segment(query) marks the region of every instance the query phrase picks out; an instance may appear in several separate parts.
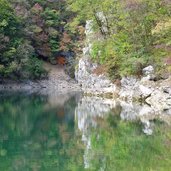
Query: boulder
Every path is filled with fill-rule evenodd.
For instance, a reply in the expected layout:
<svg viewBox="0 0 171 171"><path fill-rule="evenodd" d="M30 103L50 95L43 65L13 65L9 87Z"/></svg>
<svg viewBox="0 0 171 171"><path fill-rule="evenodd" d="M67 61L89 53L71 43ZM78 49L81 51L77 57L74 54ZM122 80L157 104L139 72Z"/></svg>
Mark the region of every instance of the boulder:
<svg viewBox="0 0 171 171"><path fill-rule="evenodd" d="M145 67L142 71L144 76L144 78L142 79L147 80L154 80L155 78L154 67L150 65L150 66Z"/></svg>
<svg viewBox="0 0 171 171"><path fill-rule="evenodd" d="M139 85L139 87L140 93L143 98L147 98L146 97L150 96L153 91L152 89L143 85Z"/></svg>
<svg viewBox="0 0 171 171"><path fill-rule="evenodd" d="M143 74L146 76L153 74L154 74L154 67L150 65L150 66L145 67L143 70Z"/></svg>
<svg viewBox="0 0 171 171"><path fill-rule="evenodd" d="M139 90L139 80L137 78L133 77L123 77L121 80L121 86L120 90L119 95L120 98L125 100L132 101L134 99L139 99L141 95L141 92Z"/></svg>
<svg viewBox="0 0 171 171"><path fill-rule="evenodd" d="M163 111L171 109L171 97L170 95L159 90L155 90L151 95L151 96L146 99L146 102L152 106L155 110L163 112L161 111Z"/></svg>

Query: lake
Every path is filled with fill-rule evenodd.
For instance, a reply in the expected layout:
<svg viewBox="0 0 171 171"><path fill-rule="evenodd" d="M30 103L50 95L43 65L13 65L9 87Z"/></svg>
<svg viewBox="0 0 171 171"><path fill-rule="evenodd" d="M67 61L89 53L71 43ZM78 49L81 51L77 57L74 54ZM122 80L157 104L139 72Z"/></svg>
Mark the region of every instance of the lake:
<svg viewBox="0 0 171 171"><path fill-rule="evenodd" d="M171 115L167 114L163 114L155 115L150 112L150 106L138 104L130 104L125 102L108 99L104 99L100 97L84 97L81 93L77 92L62 94L53 94L48 95L39 93L15 92L0 92L0 171L80 171L84 170L91 171L171 171Z"/></svg>

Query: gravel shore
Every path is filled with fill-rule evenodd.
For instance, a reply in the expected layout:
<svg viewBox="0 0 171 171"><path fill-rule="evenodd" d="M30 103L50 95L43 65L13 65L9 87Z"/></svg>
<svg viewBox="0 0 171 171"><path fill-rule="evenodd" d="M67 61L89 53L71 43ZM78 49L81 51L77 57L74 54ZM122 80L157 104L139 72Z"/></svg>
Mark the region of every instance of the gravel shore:
<svg viewBox="0 0 171 171"><path fill-rule="evenodd" d="M75 91L79 91L80 89L79 85L77 83L74 79L72 79L65 73L64 68L63 66L57 65L52 65L48 63L45 63L44 66L47 71L49 71L49 75L48 79L44 80L34 81L26 80L28 81L17 82L8 80L0 84L0 90L14 90L19 91L19 90L23 91L24 90L37 92L35 91L41 91L45 93L53 93L54 91L57 92L64 92Z"/></svg>

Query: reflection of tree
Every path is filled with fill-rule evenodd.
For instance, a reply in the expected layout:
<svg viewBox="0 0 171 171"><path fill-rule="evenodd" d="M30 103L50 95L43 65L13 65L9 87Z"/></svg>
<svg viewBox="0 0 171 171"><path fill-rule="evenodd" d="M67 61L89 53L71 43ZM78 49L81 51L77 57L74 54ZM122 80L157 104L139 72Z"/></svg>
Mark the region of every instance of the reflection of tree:
<svg viewBox="0 0 171 171"><path fill-rule="evenodd" d="M91 136L92 150L91 154L95 160L92 160L91 164L92 168L105 168L102 170L121 170L125 171L130 170L139 170L139 169L144 171L149 170L157 170L159 167L162 170L168 170L171 160L169 156L171 155L171 151L167 151L171 146L171 144L167 145L163 142L167 142L168 138L165 138L169 131L168 127L166 131L164 125L156 123L154 130L154 135L149 137L142 133L141 129L141 125L137 122L124 122L117 117L113 117L113 120L117 121L117 127L112 128L111 123L113 122L108 122L108 127L105 123L105 128L103 128L104 123L99 123L98 128L92 132ZM155 163L160 158L164 159L162 161ZM102 122L106 122L104 119ZM168 163L165 163L167 159ZM112 119L112 117L109 118Z"/></svg>
<svg viewBox="0 0 171 171"><path fill-rule="evenodd" d="M78 140L79 134L75 134L74 121L74 110L76 105L74 96L70 98L63 107L64 115L63 117L59 117L59 113L60 109L56 108L47 108L48 101L46 96L31 95L19 94L13 94L8 96L1 96L0 101L1 106L0 107L0 164L1 162L0 170L30 170L71 170L70 168L74 168L76 170L82 170L82 156L81 152L83 147L80 141Z"/></svg>
<svg viewBox="0 0 171 171"><path fill-rule="evenodd" d="M0 107L0 118L1 126L4 130L8 132L8 134L12 134L14 136L29 136L30 131L33 129L33 121L38 117L36 116L42 114L43 106L46 100L46 98L39 97L35 95L33 95L28 97L25 95L16 96L14 95L12 96L1 97L0 102L1 106Z"/></svg>
<svg viewBox="0 0 171 171"><path fill-rule="evenodd" d="M169 170L170 168L171 160L169 156L171 156L171 147L170 139L171 135L170 130L169 132L170 127L157 119L158 117L154 115L150 115L151 113L144 114L143 116L136 112L142 112L143 106L132 106L131 110L128 105L126 110L125 106L116 105L112 105L103 99L101 102L92 98L83 98L79 104L76 110L77 115L78 127L82 134L82 140L85 145L84 156L84 168L87 168L89 170L95 170L116 171L120 170L125 171L144 170L142 171L157 170L159 167L162 170ZM149 136L145 135L142 130L144 126L143 117L148 121L148 118L152 122L153 120L153 135ZM123 120L123 115L125 119L126 118L136 118L132 119ZM133 116L128 111L134 111ZM160 158L162 161L156 163Z"/></svg>

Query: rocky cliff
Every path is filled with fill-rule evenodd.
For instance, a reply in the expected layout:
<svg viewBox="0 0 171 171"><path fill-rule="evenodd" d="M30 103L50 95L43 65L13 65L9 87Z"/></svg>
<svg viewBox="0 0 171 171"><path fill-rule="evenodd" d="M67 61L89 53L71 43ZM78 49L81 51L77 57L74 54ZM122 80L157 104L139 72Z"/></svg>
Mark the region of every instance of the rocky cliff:
<svg viewBox="0 0 171 171"><path fill-rule="evenodd" d="M98 68L98 64L91 62L91 52L92 42L95 38L93 33L91 21L87 21L85 29L85 33L87 38L86 40L85 47L83 50L82 58L79 61L78 67L75 73L76 79L82 88L85 93L98 94L103 94L110 93L117 96L120 99L131 102L132 101L139 100L143 101L152 107L154 111L160 113L164 111L169 114L171 114L171 76L163 80L155 81L155 68L152 66L148 66L143 69L143 74L142 78L130 77L123 77L120 82L120 86L115 85L105 74L105 73L98 75L94 73L94 70Z"/></svg>

